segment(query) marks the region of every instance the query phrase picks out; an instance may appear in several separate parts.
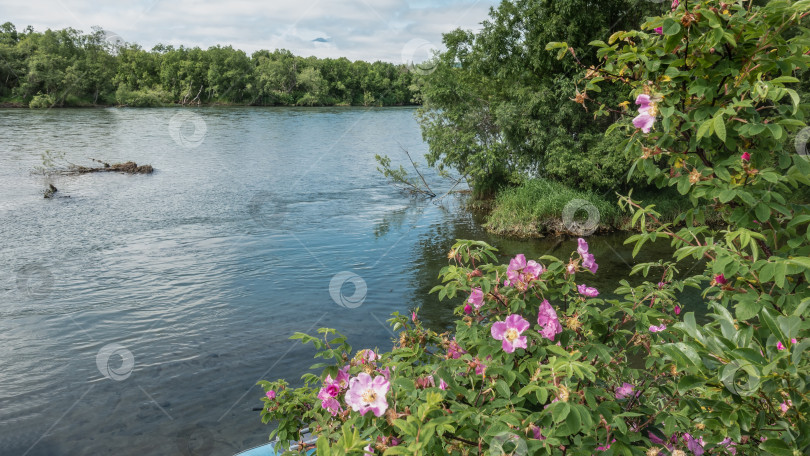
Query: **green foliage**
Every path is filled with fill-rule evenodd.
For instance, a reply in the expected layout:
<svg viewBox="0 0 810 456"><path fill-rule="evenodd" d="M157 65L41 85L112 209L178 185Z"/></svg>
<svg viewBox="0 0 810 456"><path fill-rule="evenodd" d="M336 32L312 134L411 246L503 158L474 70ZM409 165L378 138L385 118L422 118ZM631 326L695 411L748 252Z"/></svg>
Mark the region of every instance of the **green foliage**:
<svg viewBox="0 0 810 456"><path fill-rule="evenodd" d="M458 241L449 253L450 264L441 271L437 297L457 302L455 333L438 334L423 327L417 318L395 314L390 321L400 335L392 352L371 356L364 350L351 359L321 346L323 355L336 360L319 376L307 376L308 388L321 385L320 398L340 366L356 386L364 372L387 380L385 414L363 414L341 385L334 396L340 409L333 416L316 399L304 413L263 415L281 423L315 423L321 454L490 454L509 442L514 453L560 455L625 454L769 454L790 456L810 453L810 402L808 398L810 331L810 207L801 199L810 185L810 161L789 138L805 127L808 108L795 88L810 64L810 34L803 24L810 11L810 0L729 3L683 0L670 12L647 20L638 31L618 32L595 44L601 64L591 69L582 85L593 95L609 81L639 96L639 120L654 116L654 127L647 134L630 126L629 118L611 128L629 133L624 148L636 159L633 166L658 187L676 190L691 207L671 223L662 221L656 207L623 196L620 203L632 213L631 223L640 231L627 239L637 254L647 242L666 240L676 249L672 259L634 265L632 273L645 279L618 281L614 299L600 299L585 287L589 272L598 272L583 240L569 258L541 257L534 263L518 256L508 265L494 265L494 249L482 242ZM677 297L687 286L702 291L701 308L682 312ZM590 104L601 117L620 115L607 104ZM565 43L548 44L562 58L571 52ZM723 220L719 228L705 225L711 214ZM313 390L302 389L294 398L312 399ZM681 262L688 259L690 268L681 273Z"/></svg>
<svg viewBox="0 0 810 456"><path fill-rule="evenodd" d="M344 59L323 59L296 56L287 50L258 51L249 56L240 50L218 46L202 49L158 45L148 52L134 43L109 43L103 30L96 28L89 35L70 28L39 33L30 28L19 33L11 22L0 25L0 97L24 101L27 105L36 97L35 107L43 106L44 101L53 100L48 106L89 105L100 103L115 103L128 106L157 106L168 104L228 103L258 105L349 105L382 106L410 104L413 97L410 87L413 83L413 75L405 66L381 62L369 63Z"/></svg>
<svg viewBox="0 0 810 456"><path fill-rule="evenodd" d="M56 100L54 96L47 94L43 94L39 93L33 97L29 103L29 108L48 108L52 107L56 104Z"/></svg>
<svg viewBox="0 0 810 456"><path fill-rule="evenodd" d="M419 80L419 95L423 103L418 114L424 138L429 144L428 160L431 165L454 168L461 174L469 176L474 186L480 180L501 176L502 182L517 181L516 176L539 176L559 181L578 189L593 190L621 189L630 162L616 145L621 139L615 136L605 136L604 131L615 119L598 118L570 101L574 96L576 78L588 71L572 62L558 61L544 48L549 41L565 40L573 48L584 66L597 65L600 59L588 48L588 43L624 27L633 27L642 22L645 14L662 10L662 5L649 2L610 0L595 3L583 0L516 0L503 2L492 12L479 33L457 30L443 35L447 51L439 55L436 70ZM626 88L605 88L602 95L618 102L623 99Z"/></svg>

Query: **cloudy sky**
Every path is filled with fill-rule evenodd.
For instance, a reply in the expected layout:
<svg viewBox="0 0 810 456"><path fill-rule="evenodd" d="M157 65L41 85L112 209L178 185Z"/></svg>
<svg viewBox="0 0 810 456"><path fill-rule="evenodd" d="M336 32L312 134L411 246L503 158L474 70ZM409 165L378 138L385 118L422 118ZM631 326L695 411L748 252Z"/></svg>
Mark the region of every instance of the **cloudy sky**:
<svg viewBox="0 0 810 456"><path fill-rule="evenodd" d="M286 48L302 56L335 57L344 56L353 60L420 61L435 47L441 48L441 34L458 27L477 30L491 8L500 2L495 0L303 0L284 1L272 0L141 0L126 2L90 0L0 0L0 22L11 21L19 30L30 24L38 31L68 27L89 31L92 26L99 26L109 33L118 34L123 40L137 43L147 49L159 43L164 44L207 47L217 44L230 45L250 53L259 49Z"/></svg>

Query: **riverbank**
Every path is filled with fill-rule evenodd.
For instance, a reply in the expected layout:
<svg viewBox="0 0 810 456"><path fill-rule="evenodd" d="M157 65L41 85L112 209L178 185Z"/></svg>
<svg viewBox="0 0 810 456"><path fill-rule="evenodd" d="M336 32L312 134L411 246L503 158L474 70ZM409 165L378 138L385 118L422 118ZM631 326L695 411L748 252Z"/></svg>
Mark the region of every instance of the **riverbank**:
<svg viewBox="0 0 810 456"><path fill-rule="evenodd" d="M98 103L88 99L70 97L58 106L50 101L34 103L26 102L18 98L8 99L0 99L0 108L39 109L68 108L102 108L123 107L144 108L167 107L400 107L419 106L415 104L349 104L345 103L323 104L286 104L280 103L272 104L250 103L237 103L225 101L218 101L199 103L188 103L184 104L171 101L162 101L152 98L131 100L127 103L107 102Z"/></svg>
<svg viewBox="0 0 810 456"><path fill-rule="evenodd" d="M606 233L631 229L632 214L618 206L618 195L614 192L595 193L573 189L563 184L551 180L539 178L528 180L516 187L509 187L501 190L489 204L471 203L479 208L488 210L487 220L484 226L488 231L494 234L526 238L537 238L549 235L572 234L578 230L599 233ZM674 221L678 215L692 207L686 198L680 197L675 189L653 189L633 193L633 198L645 206L652 204L661 215L660 220L665 223ZM708 224L716 221L708 219Z"/></svg>

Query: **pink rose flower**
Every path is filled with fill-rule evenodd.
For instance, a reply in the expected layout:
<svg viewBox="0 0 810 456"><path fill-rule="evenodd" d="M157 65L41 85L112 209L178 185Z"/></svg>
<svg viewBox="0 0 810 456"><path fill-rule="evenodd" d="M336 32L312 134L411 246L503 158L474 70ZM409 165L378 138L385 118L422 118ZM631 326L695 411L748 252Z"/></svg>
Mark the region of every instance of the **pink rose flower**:
<svg viewBox="0 0 810 456"><path fill-rule="evenodd" d="M276 393L274 390L270 390L266 392L266 397L271 400L274 400L276 397Z"/></svg>
<svg viewBox="0 0 810 456"><path fill-rule="evenodd" d="M655 333L664 331L667 327L665 324L661 324L657 326L650 326L649 329L650 332Z"/></svg>
<svg viewBox="0 0 810 456"><path fill-rule="evenodd" d="M655 32L660 35L663 35L663 27L658 27L654 29Z"/></svg>
<svg viewBox="0 0 810 456"><path fill-rule="evenodd" d="M483 292L481 288L473 288L469 297L466 303L472 304L478 310L483 304Z"/></svg>
<svg viewBox="0 0 810 456"><path fill-rule="evenodd" d="M519 315L513 314L508 316L504 322L498 322L494 323L491 329L491 334L494 339L502 341L502 347L505 352L510 353L514 352L515 348L527 348L527 341L526 336L520 336L524 331L529 328L530 324Z"/></svg>
<svg viewBox="0 0 810 456"><path fill-rule="evenodd" d="M741 156L741 159L746 162L750 161L751 156L749 152L745 151Z"/></svg>
<svg viewBox="0 0 810 456"><path fill-rule="evenodd" d="M528 286L531 281L538 279L545 269L542 265L533 260L527 262L523 254L518 254L511 260L507 269L507 278L504 282L505 286L515 287L524 291Z"/></svg>
<svg viewBox="0 0 810 456"><path fill-rule="evenodd" d="M391 384L382 376L378 376L372 379L370 375L362 371L357 377L352 378L349 383L349 388L345 396L346 403L355 411L359 412L364 416L369 410L377 417L382 416L388 407L386 396Z"/></svg>
<svg viewBox="0 0 810 456"><path fill-rule="evenodd" d="M546 299L541 304L539 309L537 322L542 328L540 331L541 336L553 341L556 335L562 332L562 326L553 307L549 303Z"/></svg>
<svg viewBox="0 0 810 456"><path fill-rule="evenodd" d="M578 292L582 295L586 297L596 297L600 294L599 293L597 289L592 287L589 287L583 284L581 284L577 286Z"/></svg>
<svg viewBox="0 0 810 456"><path fill-rule="evenodd" d="M615 395L615 399L625 399L629 397L633 394L634 388L632 384L625 382L623 382L622 386L616 388Z"/></svg>
<svg viewBox="0 0 810 456"><path fill-rule="evenodd" d="M598 269L599 265L595 262L595 258L593 254L587 253L583 255L583 266L590 271L595 274Z"/></svg>
<svg viewBox="0 0 810 456"><path fill-rule="evenodd" d="M582 238L578 238L577 242L578 242L577 252L581 255L588 253L589 247L589 246L586 240Z"/></svg>
<svg viewBox="0 0 810 456"><path fill-rule="evenodd" d="M702 456L705 452L704 448L705 443L701 437L697 439L693 438L690 433L684 433L683 437L687 445L687 448L696 456Z"/></svg>
<svg viewBox="0 0 810 456"><path fill-rule="evenodd" d="M454 359L458 359L462 355L468 353L462 349L456 341L454 336L453 341L450 341L448 345L447 354L449 358Z"/></svg>

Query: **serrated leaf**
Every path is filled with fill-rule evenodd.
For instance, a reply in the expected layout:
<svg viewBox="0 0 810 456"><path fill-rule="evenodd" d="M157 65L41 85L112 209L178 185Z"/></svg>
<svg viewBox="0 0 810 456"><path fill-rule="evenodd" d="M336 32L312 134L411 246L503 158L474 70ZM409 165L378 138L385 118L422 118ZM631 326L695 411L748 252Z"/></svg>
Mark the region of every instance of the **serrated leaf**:
<svg viewBox="0 0 810 456"><path fill-rule="evenodd" d="M718 116L713 119L714 132L718 137L721 141L726 142L726 132L725 123L722 116Z"/></svg>

